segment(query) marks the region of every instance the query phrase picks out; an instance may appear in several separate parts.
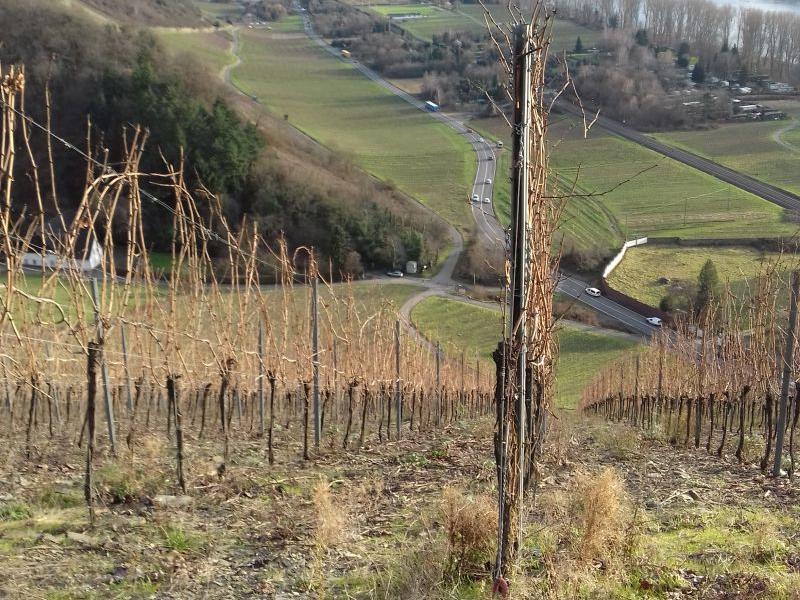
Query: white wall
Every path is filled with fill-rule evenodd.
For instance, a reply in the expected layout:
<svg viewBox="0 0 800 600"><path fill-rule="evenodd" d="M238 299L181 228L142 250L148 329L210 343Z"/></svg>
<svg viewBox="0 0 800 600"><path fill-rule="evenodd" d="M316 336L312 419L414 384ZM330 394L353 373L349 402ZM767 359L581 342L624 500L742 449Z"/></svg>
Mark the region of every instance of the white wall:
<svg viewBox="0 0 800 600"><path fill-rule="evenodd" d="M628 248L646 244L648 240L647 236L639 239L632 240L625 243L617 255L608 263L603 272L603 278L606 279L620 263L624 257Z"/></svg>

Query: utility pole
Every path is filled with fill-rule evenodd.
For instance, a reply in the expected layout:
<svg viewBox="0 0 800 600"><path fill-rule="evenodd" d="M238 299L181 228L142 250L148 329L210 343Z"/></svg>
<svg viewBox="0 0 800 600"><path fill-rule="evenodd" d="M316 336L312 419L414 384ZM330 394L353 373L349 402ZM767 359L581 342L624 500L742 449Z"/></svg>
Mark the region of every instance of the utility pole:
<svg viewBox="0 0 800 600"><path fill-rule="evenodd" d="M515 394L516 410L515 434L517 445L517 462L515 510L518 521L514 552L518 550L524 525L524 494L526 465L527 331L527 309L529 264L528 245L529 146L530 111L529 98L531 59L531 50L529 46L529 25L517 24L513 32L513 69L514 103L512 142L513 161L512 172L512 295L508 336L511 340L512 354L516 354Z"/></svg>
<svg viewBox="0 0 800 600"><path fill-rule="evenodd" d="M314 428L314 438L315 448L319 450L321 435L320 395L319 384L319 319L318 296L318 279L316 274L312 280L312 360L313 382L313 406Z"/></svg>
<svg viewBox="0 0 800 600"><path fill-rule="evenodd" d="M787 418L789 385L792 372L792 366L796 332L798 304L798 295L800 291L800 271L793 271L791 281L791 299L789 325L786 336L786 345L784 350L783 369L779 413L776 428L776 442L773 469L773 477L780 477L784 438Z"/></svg>

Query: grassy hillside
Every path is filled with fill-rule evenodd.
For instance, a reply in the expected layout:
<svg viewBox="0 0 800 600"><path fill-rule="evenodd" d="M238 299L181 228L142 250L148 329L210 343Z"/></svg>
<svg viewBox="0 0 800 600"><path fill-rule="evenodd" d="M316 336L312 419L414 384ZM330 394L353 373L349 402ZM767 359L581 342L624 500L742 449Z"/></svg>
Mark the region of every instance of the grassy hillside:
<svg viewBox="0 0 800 600"><path fill-rule="evenodd" d="M731 168L800 195L800 171L797 166L800 155L800 101L769 101L768 105L786 112L790 119L782 121L724 124L708 131L688 131L660 133L653 136L660 140L707 157Z"/></svg>
<svg viewBox="0 0 800 600"><path fill-rule="evenodd" d="M92 9L117 21L155 26L168 26L191 27L202 25L201 13L192 0L123 0L79 0Z"/></svg>
<svg viewBox="0 0 800 600"><path fill-rule="evenodd" d="M429 116L406 103L353 69L350 65L331 56L316 46L303 32L299 18L291 16L271 31L248 30L242 33L241 66L234 69L233 78L238 87L257 97L277 115L284 115L289 122L323 144L350 156L355 162L380 179L395 184L398 188L423 202L462 230L471 229L472 223L467 200L475 166L474 154L466 142L446 126L433 122Z"/></svg>
<svg viewBox="0 0 800 600"><path fill-rule="evenodd" d="M178 54L187 53L203 63L216 72L221 72L224 67L235 62L235 58L230 51L230 42L229 35L225 32L197 31L185 31L157 30L156 34L166 46Z"/></svg>
<svg viewBox="0 0 800 600"><path fill-rule="evenodd" d="M491 355L501 335L500 313L490 309L438 297L432 297L425 300L414 308L411 315L413 323L430 340L439 340L450 353L464 351L469 360L477 354L482 359L482 368L494 369ZM589 332L565 326L558 330L559 355L556 374L555 400L559 408L574 408L584 387L596 371L635 344L625 338Z"/></svg>
<svg viewBox="0 0 800 600"><path fill-rule="evenodd" d="M779 262L781 273L797 267L797 259L791 255L783 257L776 253L765 253L752 248L682 248L651 246L642 246L629 251L620 265L612 274L609 281L617 289L653 306L657 306L668 290L668 285L658 283L659 278L668 278L672 283L695 282L704 263L711 257L716 267L721 283L729 282L733 292L738 297L749 296L749 286L757 285L753 278L769 264Z"/></svg>

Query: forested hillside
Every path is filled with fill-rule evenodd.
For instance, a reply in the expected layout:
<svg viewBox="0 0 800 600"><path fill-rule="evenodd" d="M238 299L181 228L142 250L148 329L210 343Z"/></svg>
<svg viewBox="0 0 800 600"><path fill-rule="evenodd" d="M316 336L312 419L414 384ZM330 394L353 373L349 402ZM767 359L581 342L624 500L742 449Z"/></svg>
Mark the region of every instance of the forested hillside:
<svg viewBox="0 0 800 600"><path fill-rule="evenodd" d="M440 249L444 228L420 224L430 218L414 203L373 181L342 159L293 136L279 120L260 117L258 123L246 123L216 76L186 57L170 58L151 33L133 27L97 24L61 6L40 0L9 0L0 7L0 22L16 24L4 33L0 59L3 64L22 63L26 68L27 86L26 109L41 123L47 122L45 89L50 87L53 132L101 158L107 150L110 164L121 159L134 127L140 125L147 130L148 139L141 167L144 173L164 173L170 164L177 168L184 157L186 182L191 190L206 189L218 198L231 222L256 221L264 238L273 240L283 233L292 247L313 246L326 265L330 257L334 273L358 274L364 268L386 268L407 258L427 261ZM56 143L55 189L62 202L74 201L86 178L85 167L78 153ZM164 251L171 236L163 210L150 204L145 222L153 249ZM45 145L41 143L33 149L41 164L48 163ZM45 184L45 211L53 206L53 192ZM146 189L168 201L168 195L152 184ZM20 177L20 185L33 185L29 177ZM413 231L425 230L425 239Z"/></svg>

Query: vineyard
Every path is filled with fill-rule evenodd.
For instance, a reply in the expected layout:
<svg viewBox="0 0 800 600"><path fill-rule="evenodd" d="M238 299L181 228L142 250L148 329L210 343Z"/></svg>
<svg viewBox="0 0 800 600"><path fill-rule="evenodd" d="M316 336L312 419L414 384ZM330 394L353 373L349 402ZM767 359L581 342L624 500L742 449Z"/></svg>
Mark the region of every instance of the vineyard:
<svg viewBox="0 0 800 600"><path fill-rule="evenodd" d="M194 446L204 446L220 478L239 449L257 439L269 464L319 457L327 448L353 449L400 438L405 432L440 427L459 419L490 413L492 401L489 374L447 357L435 346L410 334L396 317L397 306L377 293L357 301L353 283L332 283L333 275L323 276L310 248L289 254L283 239L264 240L255 222L231 227L218 200L202 190L186 190L180 166L169 166L160 176L137 172L147 135L138 129L130 133L126 161L112 168L90 149L81 153L87 164L86 186L76 207L59 201L48 177L53 168L41 167L30 138L44 135L46 145L63 142L20 109L25 72L12 70L3 78L2 207L0 222L5 273L0 294L2 350L0 365L3 428L12 448L30 461L39 460L45 447L51 452L78 447L85 451L85 501L91 509L98 499L92 476L98 461L136 454L143 441L161 437L175 468L169 491L192 487L208 465L192 465ZM156 210L172 234L170 258L152 256L144 234L143 218ZM25 209L15 193L15 169L34 175L35 204ZM27 153L17 157L14 150L21 142Z"/></svg>
<svg viewBox="0 0 800 600"><path fill-rule="evenodd" d="M717 456L732 454L741 462L757 462L762 470L778 475L795 472L796 432L800 415L800 382L797 378L800 359L795 352L798 272L792 276L791 302L784 298L787 286L778 273L778 261L764 265L762 272L748 287L754 294L749 303L743 303L728 290L717 303L708 307L695 319L680 323L675 331L664 329L642 350L628 356L598 373L584 392L581 408L584 412L660 433L673 444L693 445ZM788 448L788 459L783 453Z"/></svg>

